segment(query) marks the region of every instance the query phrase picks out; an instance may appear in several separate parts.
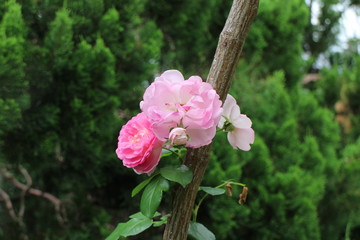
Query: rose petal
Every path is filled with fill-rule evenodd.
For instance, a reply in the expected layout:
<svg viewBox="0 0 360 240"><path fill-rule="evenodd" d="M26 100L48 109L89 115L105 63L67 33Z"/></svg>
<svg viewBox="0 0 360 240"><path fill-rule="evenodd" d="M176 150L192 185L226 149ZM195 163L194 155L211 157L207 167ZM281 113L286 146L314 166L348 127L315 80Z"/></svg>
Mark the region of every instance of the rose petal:
<svg viewBox="0 0 360 240"><path fill-rule="evenodd" d="M229 94L227 94L227 97L224 103L223 108L223 113L222 113L224 117L230 118L230 116L233 110L233 107L237 105L236 102L235 98Z"/></svg>
<svg viewBox="0 0 360 240"><path fill-rule="evenodd" d="M153 149L150 155L149 155L144 163L135 167L134 166L134 170L137 174L146 173L150 175L155 169L158 164L159 160L160 161L162 149L162 143L161 141L157 141L153 147Z"/></svg>
<svg viewBox="0 0 360 240"><path fill-rule="evenodd" d="M184 78L182 74L177 70L168 70L166 71L162 74L161 74L160 78L164 79L166 81L173 82L171 83L180 82L184 81Z"/></svg>
<svg viewBox="0 0 360 240"><path fill-rule="evenodd" d="M254 133L253 129L249 128L250 129L236 129L233 131L228 133L228 140L234 149L236 149L238 148L245 151L249 151L251 149L250 144L253 144L254 140Z"/></svg>
<svg viewBox="0 0 360 240"><path fill-rule="evenodd" d="M226 121L227 120L223 117L221 117L219 123L218 122L218 126L221 130L223 128L224 124Z"/></svg>
<svg viewBox="0 0 360 240"><path fill-rule="evenodd" d="M177 127L177 123L175 122L157 122L159 123L154 123L152 126L153 131L157 138L164 141L168 138L170 131L171 128L176 127Z"/></svg>
<svg viewBox="0 0 360 240"><path fill-rule="evenodd" d="M233 119L230 120L232 120L231 123L237 128L241 128L246 129L251 128L252 124L252 122L246 115L242 114L240 114L237 118Z"/></svg>
<svg viewBox="0 0 360 240"><path fill-rule="evenodd" d="M189 139L186 145L187 147L196 148L210 144L216 133L216 126L214 126L214 127L206 129L187 129L186 131L189 137Z"/></svg>

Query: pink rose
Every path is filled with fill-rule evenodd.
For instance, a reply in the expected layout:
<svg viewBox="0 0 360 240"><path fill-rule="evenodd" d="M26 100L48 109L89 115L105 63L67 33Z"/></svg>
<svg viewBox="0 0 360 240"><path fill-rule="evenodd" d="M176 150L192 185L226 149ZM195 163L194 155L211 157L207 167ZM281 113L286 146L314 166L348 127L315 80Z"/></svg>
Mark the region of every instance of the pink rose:
<svg viewBox="0 0 360 240"><path fill-rule="evenodd" d="M223 107L224 110L222 116L218 125L218 127L223 129L228 132L228 140L234 149L238 149L238 148L242 150L247 151L251 149L250 144L254 144L254 132L251 127L252 123L250 119L245 115L240 113L240 108L237 104L235 98L228 94Z"/></svg>
<svg viewBox="0 0 360 240"><path fill-rule="evenodd" d="M164 140L169 137L170 128L181 127L186 128L187 135L189 136L186 146L196 148L210 144L216 132L216 127L220 119L222 111L221 102L218 95L210 84L203 82L201 78L197 76L192 76L186 81L180 72L176 70L169 70L164 72L161 76L156 78L154 82L147 88L144 94L143 100L140 104L142 111L148 116L149 120L152 124L153 130L155 134L159 139Z"/></svg>
<svg viewBox="0 0 360 240"><path fill-rule="evenodd" d="M122 160L124 166L134 169L136 173L140 174L143 173L147 173L149 174L154 170L157 165L159 161L161 156L162 148L163 141L160 141L154 134L151 127L151 124L144 113L140 113L129 121L122 128L119 135L118 140L118 147L116 151L117 156Z"/></svg>
<svg viewBox="0 0 360 240"><path fill-rule="evenodd" d="M169 135L169 139L171 142L171 144L181 145L185 145L187 142L188 138L186 133L186 129L182 128L175 128L173 129L172 129Z"/></svg>

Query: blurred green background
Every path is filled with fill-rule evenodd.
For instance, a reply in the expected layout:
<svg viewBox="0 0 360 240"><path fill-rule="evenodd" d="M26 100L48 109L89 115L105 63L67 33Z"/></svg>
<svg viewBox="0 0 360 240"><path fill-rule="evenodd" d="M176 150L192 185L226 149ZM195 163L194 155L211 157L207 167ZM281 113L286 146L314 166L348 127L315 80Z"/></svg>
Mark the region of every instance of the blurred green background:
<svg viewBox="0 0 360 240"><path fill-rule="evenodd" d="M139 111L139 104L144 90L156 75L167 69L179 69L185 76L200 75L205 79L212 60L219 36L231 4L228 0L0 0L0 169L0 239L9 240L27 239L66 240L104 239L120 221L126 221L129 215L138 211L139 197L131 198L131 189L147 176L138 176L130 169L125 168L115 154L118 133L122 125ZM231 179L247 184L249 188L248 203L241 207L237 202L240 189L236 189L233 197L222 196L206 199L197 219L210 229L221 240L256 240L289 239L300 240L360 240L360 72L359 39L349 39L339 47L340 20L346 8L359 12L360 1L316 0L260 0L259 12L248 36L230 92L238 100L242 111L252 119L256 140L250 152L234 151L227 142L225 135L217 136L203 185L217 185L224 180ZM28 183L24 168L32 179L31 187L54 195L63 202L61 211L56 211L53 204L45 198L24 193L4 176L5 171L24 184ZM163 228L155 228L131 239L161 240ZM169 192L161 208L164 212L169 211L171 196ZM6 204L11 200L16 218L10 216ZM314 17L314 5L320 6ZM23 217L21 206L25 206Z"/></svg>

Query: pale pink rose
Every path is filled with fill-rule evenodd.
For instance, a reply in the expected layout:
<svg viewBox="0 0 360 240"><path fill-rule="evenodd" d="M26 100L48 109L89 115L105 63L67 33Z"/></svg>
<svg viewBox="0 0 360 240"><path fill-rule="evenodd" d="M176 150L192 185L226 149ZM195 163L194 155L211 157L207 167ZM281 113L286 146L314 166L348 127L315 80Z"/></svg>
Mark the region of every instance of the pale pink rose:
<svg viewBox="0 0 360 240"><path fill-rule="evenodd" d="M163 141L160 141L154 134L151 127L151 124L144 113L140 113L127 122L127 124L123 126L120 132L118 139L118 146L116 150L116 154L122 161L124 166L134 169L136 173L140 174L142 173L146 173L150 174L154 170L158 163L160 159L162 150Z"/></svg>
<svg viewBox="0 0 360 240"><path fill-rule="evenodd" d="M189 136L186 146L195 148L210 144L216 132L216 127L220 119L222 111L221 102L218 95L210 84L203 82L201 78L197 76L192 76L186 81L180 72L176 70L169 70L164 72L161 76L156 78L154 82L147 88L144 94L143 100L140 104L141 109L148 117L152 124L154 133L159 139L164 140L169 137L170 128L181 127L186 128L187 135Z"/></svg>
<svg viewBox="0 0 360 240"><path fill-rule="evenodd" d="M175 128L171 130L169 135L169 139L171 142L171 144L181 145L185 145L187 143L188 137L186 133L186 129L182 128Z"/></svg>
<svg viewBox="0 0 360 240"><path fill-rule="evenodd" d="M251 127L252 123L250 119L245 115L240 113L240 108L237 104L235 99L229 94L228 94L223 107L223 112L222 116L218 125L219 128L224 128L225 126L225 131L228 131L228 140L234 149L238 149L238 148L242 150L247 151L251 149L250 144L254 144L254 132Z"/></svg>

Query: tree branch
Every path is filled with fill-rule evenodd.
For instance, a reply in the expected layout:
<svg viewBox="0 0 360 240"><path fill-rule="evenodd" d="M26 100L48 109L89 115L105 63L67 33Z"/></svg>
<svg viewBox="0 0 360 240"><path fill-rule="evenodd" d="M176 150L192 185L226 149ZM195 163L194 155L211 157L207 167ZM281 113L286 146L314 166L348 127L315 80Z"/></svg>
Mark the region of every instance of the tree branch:
<svg viewBox="0 0 360 240"><path fill-rule="evenodd" d="M20 205L19 212L18 214L20 219L22 219L24 215L25 211L25 198L26 194L30 188L32 184L32 180L29 174L25 168L21 167L20 166L19 170L22 174L24 177L26 181L26 186L27 188L23 190L22 191L20 199Z"/></svg>
<svg viewBox="0 0 360 240"><path fill-rule="evenodd" d="M10 216L13 220L13 221L18 222L18 217L16 215L15 211L13 207L13 205L9 196L4 190L0 188L0 197L4 202Z"/></svg>
<svg viewBox="0 0 360 240"><path fill-rule="evenodd" d="M23 216L25 207L24 200L25 195L28 194L44 198L53 204L56 212L56 216L58 221L61 225L65 224L66 220L66 214L65 210L62 205L62 201L53 195L49 193L41 191L41 190L33 188L31 188L32 182L32 180L26 169L20 167L19 171L22 173L27 183L28 184L24 184L20 182L9 172L4 168L0 168L0 172L2 176L14 186L22 190L22 194L20 200L20 204L19 217Z"/></svg>
<svg viewBox="0 0 360 240"><path fill-rule="evenodd" d="M219 95L221 100L224 102L231 83L231 78L236 68L242 49L244 43L251 24L257 13L259 0L234 0L230 12L223 30L220 36L216 52L214 58L207 80L216 90ZM185 189L179 186L176 190L173 205L173 210L166 226L163 238L165 240L183 240L187 239L187 234L192 211L198 190L208 163L211 145L196 149L188 149L187 157L184 164L191 168L194 174L193 180Z"/></svg>
<svg viewBox="0 0 360 240"><path fill-rule="evenodd" d="M21 239L23 240L27 240L29 239L27 235L26 236L25 226L23 220L23 216L19 214L21 210L19 210L19 212L18 216L17 216L12 203L11 199L7 193L2 189L0 187L0 200L3 200L10 216L13 221L17 223L20 228L21 233L20 234Z"/></svg>

